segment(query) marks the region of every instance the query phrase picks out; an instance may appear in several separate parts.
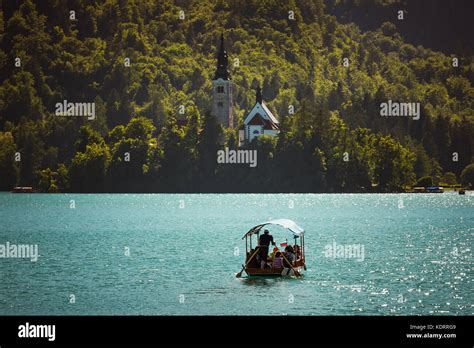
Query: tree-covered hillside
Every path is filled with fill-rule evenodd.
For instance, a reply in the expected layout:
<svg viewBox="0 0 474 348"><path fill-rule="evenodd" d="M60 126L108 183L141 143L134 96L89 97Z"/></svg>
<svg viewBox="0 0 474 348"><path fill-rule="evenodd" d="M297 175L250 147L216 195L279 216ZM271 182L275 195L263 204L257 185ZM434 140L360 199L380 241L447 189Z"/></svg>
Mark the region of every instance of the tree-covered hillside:
<svg viewBox="0 0 474 348"><path fill-rule="evenodd" d="M471 19L474 15L474 3L470 0L456 0L452 1L440 0L324 0L327 7L327 13L335 15L342 23L354 22L363 30L375 30L387 21L392 21L396 26L398 31L407 42L416 46L420 45L450 54L465 55L471 54L474 46L474 37L472 33ZM403 21L398 20L398 10L402 10L404 15Z"/></svg>
<svg viewBox="0 0 474 348"><path fill-rule="evenodd" d="M465 186L471 183L472 171L464 170L473 161L473 96L474 63L470 54L442 53L405 42L397 30L404 24L385 22L374 31L363 31L354 23L340 24L335 16L328 15L323 0L106 0L3 1L0 14L0 189L9 191L14 185L31 186L47 192L68 191L87 192L336 192L397 191L415 184L418 178L429 176L437 183L462 181ZM225 35L232 77L235 84L234 100L238 127L255 101L255 88L259 83L263 88L263 99L279 119L281 131L277 138L261 137L247 147L258 150L257 168L216 163L216 151L224 146L237 148L237 130L222 130L210 113L211 85L220 33ZM388 100L421 104L420 120L405 117L380 117L380 105ZM64 102L95 103L95 118L57 116L55 104Z"/></svg>

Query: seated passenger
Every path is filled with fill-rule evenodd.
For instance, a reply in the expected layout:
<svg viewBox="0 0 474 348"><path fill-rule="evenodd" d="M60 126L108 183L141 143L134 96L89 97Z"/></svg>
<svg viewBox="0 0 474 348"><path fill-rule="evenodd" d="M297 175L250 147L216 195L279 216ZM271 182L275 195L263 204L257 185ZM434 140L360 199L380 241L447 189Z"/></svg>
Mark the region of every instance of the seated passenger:
<svg viewBox="0 0 474 348"><path fill-rule="evenodd" d="M300 246L295 244L294 249L297 261L299 258L300 260L301 255L301 251Z"/></svg>
<svg viewBox="0 0 474 348"><path fill-rule="evenodd" d="M250 253L249 257L252 257L253 254L253 258L251 260L247 259L248 265L248 267L253 268L258 268L260 264L259 259L258 251L256 249L252 249Z"/></svg>
<svg viewBox="0 0 474 348"><path fill-rule="evenodd" d="M252 256L255 251L254 249L250 249L250 250L251 251L247 252L246 257L246 261L248 261L251 256Z"/></svg>
<svg viewBox="0 0 474 348"><path fill-rule="evenodd" d="M296 257L293 247L290 245L288 245L285 249L285 256L288 260L289 262L293 263L295 261Z"/></svg>
<svg viewBox="0 0 474 348"><path fill-rule="evenodd" d="M269 258L273 260L277 252L279 252L278 246L277 248L276 245L273 249L272 253L269 255Z"/></svg>
<svg viewBox="0 0 474 348"><path fill-rule="evenodd" d="M276 252L273 262L273 268L277 268L278 269L283 268L283 260L282 256L280 251Z"/></svg>
<svg viewBox="0 0 474 348"><path fill-rule="evenodd" d="M257 255L254 255L255 251L255 249L250 249L250 250L246 255L246 262L250 262L249 263L250 268L251 266L255 261L256 263ZM252 260L249 259L253 256Z"/></svg>

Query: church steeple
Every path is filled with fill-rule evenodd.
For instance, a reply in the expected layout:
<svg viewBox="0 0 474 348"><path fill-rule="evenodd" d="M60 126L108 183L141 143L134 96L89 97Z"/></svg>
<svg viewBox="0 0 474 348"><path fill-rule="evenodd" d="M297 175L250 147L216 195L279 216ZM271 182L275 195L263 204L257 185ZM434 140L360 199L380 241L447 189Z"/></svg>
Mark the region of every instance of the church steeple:
<svg viewBox="0 0 474 348"><path fill-rule="evenodd" d="M225 50L224 41L224 37L222 33L221 35L220 42L220 46L217 57L217 67L215 73L214 80L216 80L220 78L224 80L230 80L230 73L228 69L228 56L226 51Z"/></svg>
<svg viewBox="0 0 474 348"><path fill-rule="evenodd" d="M263 99L262 96L262 92L260 86L261 85L258 85L256 91L256 102L262 104Z"/></svg>
<svg viewBox="0 0 474 348"><path fill-rule="evenodd" d="M217 66L214 77L212 82L213 86L212 108L211 112L217 119L222 126L226 128L234 128L233 105L233 82L230 77L230 74L228 70L228 58L227 53L225 50L223 33L221 34L220 41L220 45L217 56Z"/></svg>

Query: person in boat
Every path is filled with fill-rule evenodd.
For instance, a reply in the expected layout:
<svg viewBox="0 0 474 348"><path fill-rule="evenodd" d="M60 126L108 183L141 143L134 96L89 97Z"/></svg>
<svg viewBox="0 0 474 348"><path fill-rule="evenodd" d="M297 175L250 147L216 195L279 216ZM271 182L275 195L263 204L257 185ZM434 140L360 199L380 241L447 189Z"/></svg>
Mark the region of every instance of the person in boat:
<svg viewBox="0 0 474 348"><path fill-rule="evenodd" d="M279 248L275 246L273 249L272 253L270 253L269 258L273 260L275 256L275 254L279 251L281 250L277 249Z"/></svg>
<svg viewBox="0 0 474 348"><path fill-rule="evenodd" d="M285 249L285 256L288 260L289 262L293 263L295 261L296 257L295 252L292 246L291 245L287 245Z"/></svg>
<svg viewBox="0 0 474 348"><path fill-rule="evenodd" d="M294 249L295 256L297 260L301 257L301 250L299 246L300 245L295 244Z"/></svg>
<svg viewBox="0 0 474 348"><path fill-rule="evenodd" d="M265 230L263 235L261 235L259 239L260 255L261 268L264 269L265 267L268 256L270 242L274 247L276 244L273 239L273 238L272 234L271 236L268 230Z"/></svg>
<svg viewBox="0 0 474 348"><path fill-rule="evenodd" d="M280 251L278 251L275 255L273 262L273 268L278 269L284 268L283 267L283 259L282 255Z"/></svg>
<svg viewBox="0 0 474 348"><path fill-rule="evenodd" d="M252 258L252 260L249 260L249 259L253 254L254 256L255 249L250 249L250 252L247 253L247 256L246 261L249 261L249 267L256 268L257 268L259 264L258 257L258 253L257 256Z"/></svg>

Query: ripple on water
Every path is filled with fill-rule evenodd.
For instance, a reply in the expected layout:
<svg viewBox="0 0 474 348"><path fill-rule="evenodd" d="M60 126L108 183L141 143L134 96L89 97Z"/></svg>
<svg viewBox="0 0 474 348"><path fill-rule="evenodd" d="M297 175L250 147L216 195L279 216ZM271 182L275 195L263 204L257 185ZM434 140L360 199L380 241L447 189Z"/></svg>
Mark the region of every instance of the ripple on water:
<svg viewBox="0 0 474 348"><path fill-rule="evenodd" d="M37 243L41 256L36 264L23 260L3 260L0 269L0 314L158 314L181 315L225 314L314 315L438 315L453 314L472 315L472 257L474 196L406 194L348 195L291 194L211 195L14 195L0 193L2 228L0 235L2 241ZM308 269L303 279L237 279L234 274L241 269L243 244L241 238L246 231L260 221L284 217L293 219L305 228ZM360 262L350 258L325 258L324 247L333 243L364 245L364 260ZM278 243L288 237L279 229L271 229ZM79 299L73 307L69 305L67 299L72 292ZM69 199L76 199L76 210L69 209ZM130 249L130 257L124 256L124 246ZM240 249L240 256L233 255L236 247ZM290 198L294 208L288 208ZM184 208L178 208L183 200Z"/></svg>

